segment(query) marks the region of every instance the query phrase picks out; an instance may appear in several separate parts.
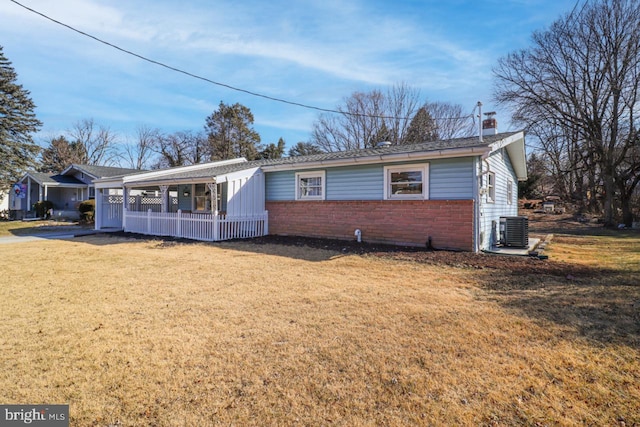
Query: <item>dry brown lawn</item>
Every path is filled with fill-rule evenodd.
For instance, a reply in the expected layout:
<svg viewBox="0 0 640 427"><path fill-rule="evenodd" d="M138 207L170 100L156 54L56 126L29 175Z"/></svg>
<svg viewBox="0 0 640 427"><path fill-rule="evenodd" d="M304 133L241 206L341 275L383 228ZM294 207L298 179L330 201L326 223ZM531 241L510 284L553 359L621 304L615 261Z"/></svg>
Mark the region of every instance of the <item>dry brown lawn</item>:
<svg viewBox="0 0 640 427"><path fill-rule="evenodd" d="M343 254L339 251L246 242L210 244L95 236L66 240L0 245L0 403L69 403L72 426L338 425L640 425L640 236L619 237L559 236L551 244L551 260L525 266L521 260L496 268L481 268L483 258L453 265L389 254ZM600 256L593 246L610 245L613 256Z"/></svg>

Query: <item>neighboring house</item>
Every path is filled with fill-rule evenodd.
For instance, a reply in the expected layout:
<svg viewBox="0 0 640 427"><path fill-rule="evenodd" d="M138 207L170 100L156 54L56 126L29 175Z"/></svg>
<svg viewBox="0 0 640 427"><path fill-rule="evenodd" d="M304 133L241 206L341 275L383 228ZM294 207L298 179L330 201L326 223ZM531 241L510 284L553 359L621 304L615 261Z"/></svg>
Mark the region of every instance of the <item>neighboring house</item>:
<svg viewBox="0 0 640 427"><path fill-rule="evenodd" d="M356 229L364 241L471 251L485 250L496 244L500 217L517 216L517 181L527 179L524 132L497 133L495 126L488 125L482 137L464 138L401 146L384 145L369 149L248 162L244 158L96 180L96 229L114 227L137 233L174 236L202 240L217 240L273 234L345 239L356 239Z"/></svg>
<svg viewBox="0 0 640 427"><path fill-rule="evenodd" d="M78 218L79 214L77 209L79 202L95 198L94 180L105 177L118 176L140 172L132 169L87 165L71 165L58 174L35 172L28 172L16 183L12 186L9 199L9 209L15 212L16 218L26 218L36 216L32 206L37 202L47 200L53 203L53 213L55 217Z"/></svg>

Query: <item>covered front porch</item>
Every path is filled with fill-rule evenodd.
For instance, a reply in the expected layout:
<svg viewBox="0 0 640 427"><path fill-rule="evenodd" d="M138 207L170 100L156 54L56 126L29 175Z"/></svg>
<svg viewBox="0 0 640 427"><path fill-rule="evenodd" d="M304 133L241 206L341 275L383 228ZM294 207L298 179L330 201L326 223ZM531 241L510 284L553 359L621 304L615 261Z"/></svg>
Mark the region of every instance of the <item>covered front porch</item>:
<svg viewBox="0 0 640 427"><path fill-rule="evenodd" d="M264 207L264 177L261 170L242 159L189 166L126 176L118 180L96 180L96 230L103 230L117 228L127 232L158 236L167 236L204 241L216 241L264 236L268 233L268 214Z"/></svg>
<svg viewBox="0 0 640 427"><path fill-rule="evenodd" d="M56 175L34 172L28 172L18 183L14 184L9 195L9 209L14 212L15 217L19 219L37 217L34 206L37 202L49 201L53 207L49 215L56 217L75 219L79 218L78 204L82 201L93 197L93 187L70 176Z"/></svg>

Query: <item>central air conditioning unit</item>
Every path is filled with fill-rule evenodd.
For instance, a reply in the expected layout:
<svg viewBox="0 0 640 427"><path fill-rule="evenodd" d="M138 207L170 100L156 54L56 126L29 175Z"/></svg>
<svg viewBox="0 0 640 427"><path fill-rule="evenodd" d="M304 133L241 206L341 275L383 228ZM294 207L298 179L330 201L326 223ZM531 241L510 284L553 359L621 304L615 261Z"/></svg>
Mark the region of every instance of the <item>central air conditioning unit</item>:
<svg viewBox="0 0 640 427"><path fill-rule="evenodd" d="M503 245L509 247L528 247L528 217L517 216L515 217L500 217L500 240Z"/></svg>

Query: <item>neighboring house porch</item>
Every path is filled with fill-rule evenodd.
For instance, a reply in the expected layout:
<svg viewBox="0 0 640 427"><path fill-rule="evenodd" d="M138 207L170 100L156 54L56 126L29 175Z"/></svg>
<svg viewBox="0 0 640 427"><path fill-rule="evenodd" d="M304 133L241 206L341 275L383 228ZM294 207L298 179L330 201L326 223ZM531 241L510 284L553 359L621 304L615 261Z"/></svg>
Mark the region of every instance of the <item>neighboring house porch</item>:
<svg viewBox="0 0 640 427"><path fill-rule="evenodd" d="M71 165L60 173L27 172L19 181L12 186L9 197L9 209L17 219L36 217L33 207L36 202L49 201L53 204L52 217L75 219L79 218L78 206L80 202L95 198L95 188L93 183L95 179L112 176L118 176L140 172L136 170L123 168L88 165Z"/></svg>

